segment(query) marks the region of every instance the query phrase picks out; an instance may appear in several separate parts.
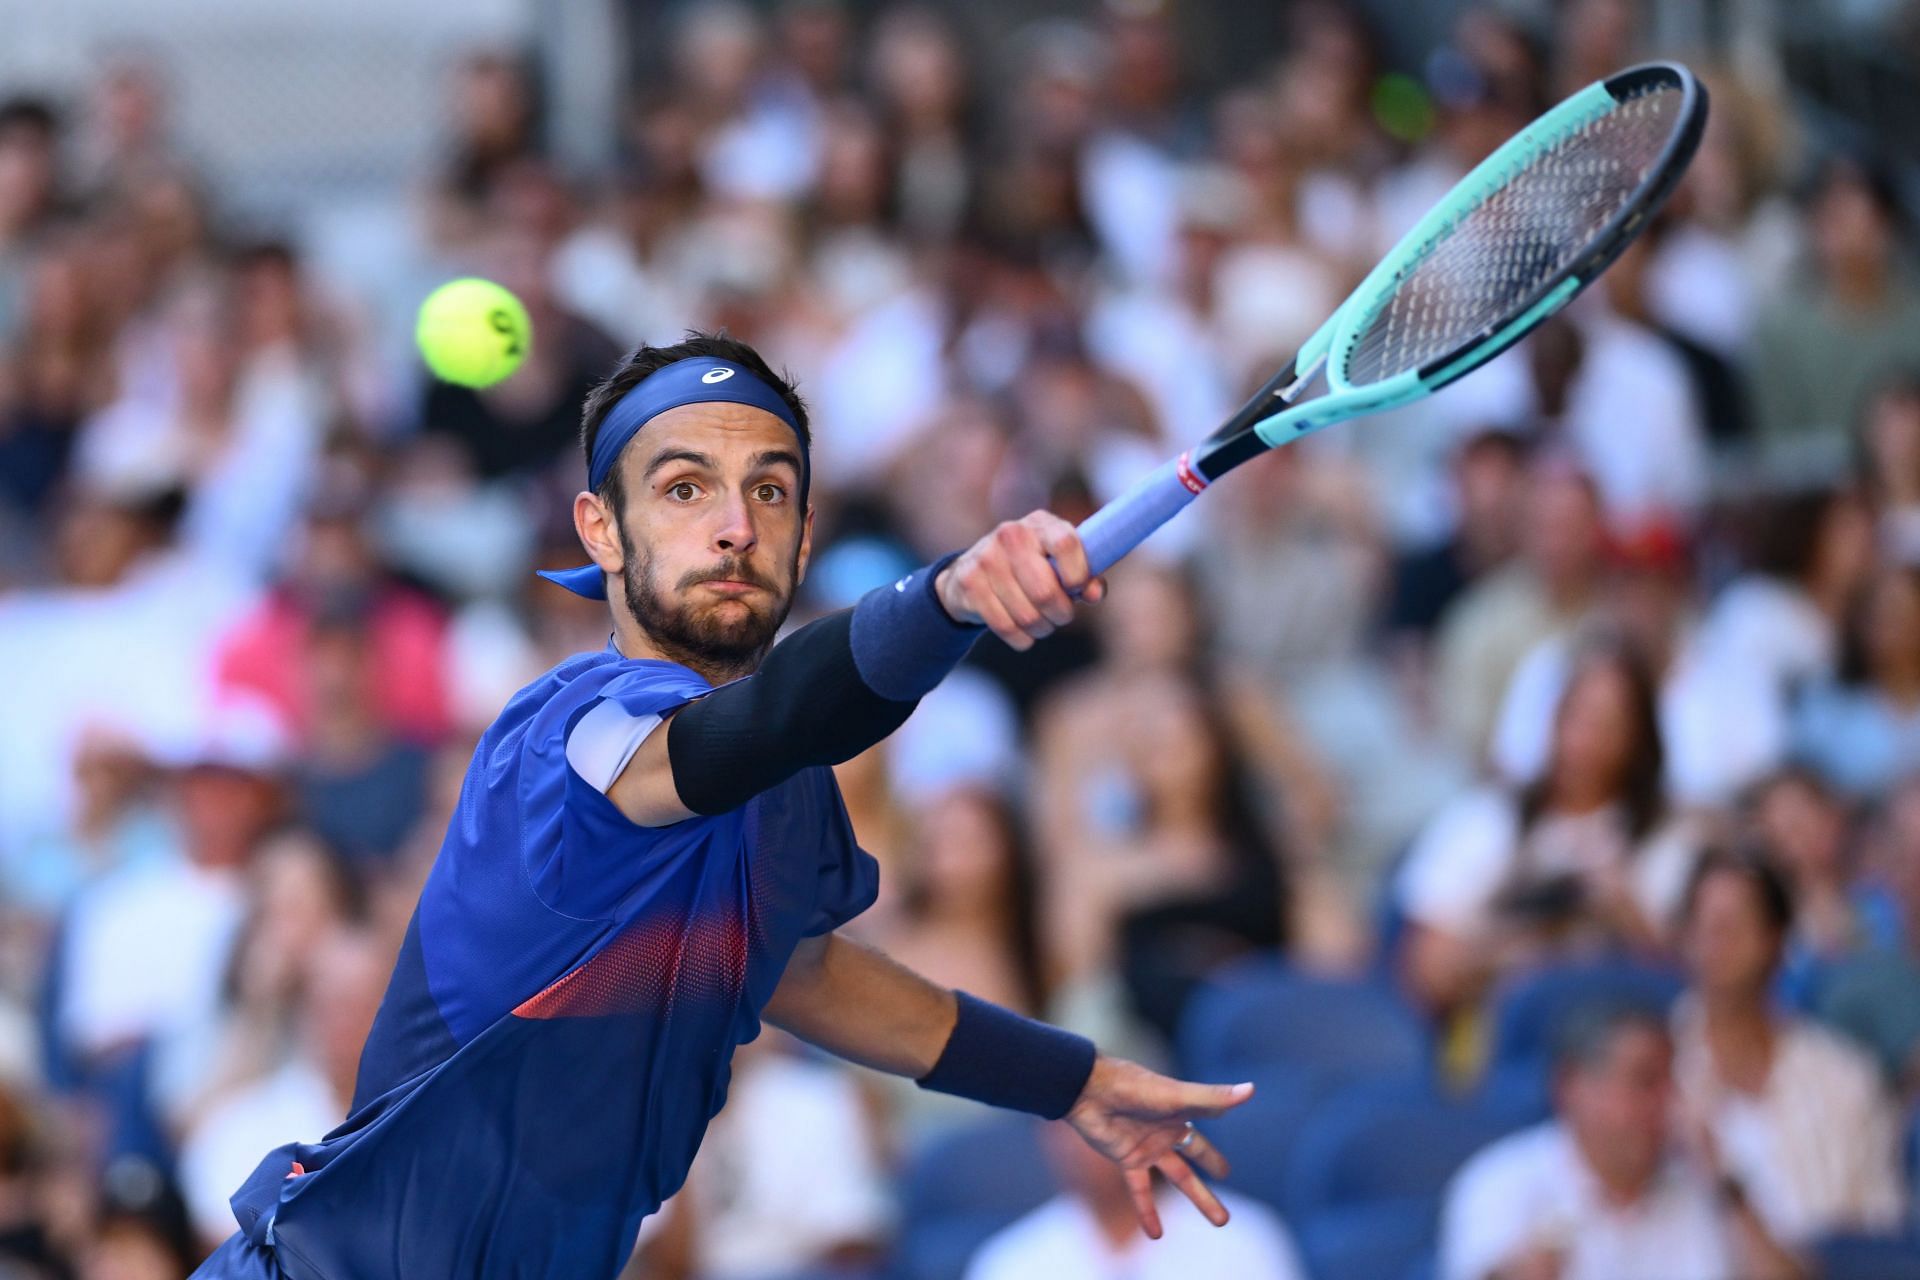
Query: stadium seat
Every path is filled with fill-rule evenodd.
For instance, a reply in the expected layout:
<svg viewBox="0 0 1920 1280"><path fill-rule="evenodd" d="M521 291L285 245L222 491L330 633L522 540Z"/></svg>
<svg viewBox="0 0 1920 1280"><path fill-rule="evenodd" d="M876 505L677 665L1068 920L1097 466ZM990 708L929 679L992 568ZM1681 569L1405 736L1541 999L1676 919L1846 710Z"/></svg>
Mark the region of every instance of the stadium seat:
<svg viewBox="0 0 1920 1280"><path fill-rule="evenodd" d="M1912 1280L1920 1275L1920 1238L1863 1236L1834 1236L1816 1244L1813 1251L1821 1280Z"/></svg>
<svg viewBox="0 0 1920 1280"><path fill-rule="evenodd" d="M1390 988L1381 983L1346 980L1306 974L1275 960L1265 958L1228 967L1196 991L1182 1021L1179 1047L1183 1069L1196 1078L1227 1078L1260 1065L1286 1066L1314 1071L1333 1084L1372 1077L1425 1075L1430 1060L1429 1037L1416 1016Z"/></svg>
<svg viewBox="0 0 1920 1280"><path fill-rule="evenodd" d="M902 1229L890 1275L896 1280L960 1280L970 1257L988 1237L1049 1199L1057 1189L1039 1143L1039 1122L1019 1117L998 1117L933 1140L910 1158L901 1180Z"/></svg>
<svg viewBox="0 0 1920 1280"><path fill-rule="evenodd" d="M1289 1159L1282 1207L1296 1222L1323 1214L1371 1205L1421 1202L1435 1213L1444 1188L1460 1166L1478 1150L1513 1130L1510 1121L1477 1108L1401 1086L1361 1085L1324 1100L1303 1127Z"/></svg>
<svg viewBox="0 0 1920 1280"><path fill-rule="evenodd" d="M1492 1067L1474 1089L1467 1101L1488 1116L1503 1121L1513 1130L1546 1121L1551 1115L1550 1071L1547 1062L1537 1059L1525 1059Z"/></svg>
<svg viewBox="0 0 1920 1280"><path fill-rule="evenodd" d="M1318 1214L1294 1223L1295 1235L1307 1273L1315 1280L1395 1280L1414 1271L1430 1254L1438 1231L1436 1206L1423 1198L1381 1203Z"/></svg>
<svg viewBox="0 0 1920 1280"><path fill-rule="evenodd" d="M1620 958L1552 967L1524 974L1496 995L1491 1063L1494 1070L1504 1070L1518 1064L1543 1062L1551 1056L1553 1037L1562 1018L1580 1007L1600 1003L1634 1004L1664 1013L1678 996L1683 984L1677 974Z"/></svg>

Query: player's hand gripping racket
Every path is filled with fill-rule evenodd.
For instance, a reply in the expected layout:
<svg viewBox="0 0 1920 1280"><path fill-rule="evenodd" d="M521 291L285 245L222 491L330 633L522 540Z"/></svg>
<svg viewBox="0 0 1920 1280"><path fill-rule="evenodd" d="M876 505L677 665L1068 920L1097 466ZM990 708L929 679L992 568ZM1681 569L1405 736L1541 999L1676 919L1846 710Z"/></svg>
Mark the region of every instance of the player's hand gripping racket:
<svg viewBox="0 0 1920 1280"><path fill-rule="evenodd" d="M1668 195L1696 150L1707 114L1706 93L1690 71L1674 63L1637 66L1584 89L1541 117L1477 166L1403 238L1281 371L1205 441L1160 468L1078 526L1093 574L1103 573L1231 468L1325 426L1420 399L1484 364L1561 308L1618 256ZM1326 394L1302 403L1299 398L1324 371Z"/></svg>

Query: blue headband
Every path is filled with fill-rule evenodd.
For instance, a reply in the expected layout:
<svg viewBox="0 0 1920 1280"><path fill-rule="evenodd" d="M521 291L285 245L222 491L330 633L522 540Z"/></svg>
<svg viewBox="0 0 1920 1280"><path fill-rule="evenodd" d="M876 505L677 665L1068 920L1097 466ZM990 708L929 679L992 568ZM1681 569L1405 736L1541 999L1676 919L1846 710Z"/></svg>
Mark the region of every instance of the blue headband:
<svg viewBox="0 0 1920 1280"><path fill-rule="evenodd" d="M765 410L789 425L800 444L801 461L800 496L803 508L810 480L810 463L805 439L793 410L776 390L742 365L712 357L692 357L673 362L646 377L617 402L597 431L589 465L588 488L597 492L610 474L624 448L647 422L670 409L694 403L736 403ZM573 569L554 571L540 570L539 575L586 598L605 599L604 571L592 563Z"/></svg>

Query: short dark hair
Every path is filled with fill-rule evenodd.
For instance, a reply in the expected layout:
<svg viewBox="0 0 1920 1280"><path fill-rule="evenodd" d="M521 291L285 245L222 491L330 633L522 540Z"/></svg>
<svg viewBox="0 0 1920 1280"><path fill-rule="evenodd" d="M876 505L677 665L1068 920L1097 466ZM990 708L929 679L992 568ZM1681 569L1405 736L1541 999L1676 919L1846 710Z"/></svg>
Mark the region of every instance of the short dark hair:
<svg viewBox="0 0 1920 1280"><path fill-rule="evenodd" d="M0 133L9 133L20 129L39 134L43 139L50 140L59 132L59 114L48 101L37 97L21 95L0 100Z"/></svg>
<svg viewBox="0 0 1920 1280"><path fill-rule="evenodd" d="M619 366L588 393L583 408L581 442L589 473L598 432L615 405L636 386L661 368L684 359L702 357L721 359L740 365L776 391L792 413L803 449L810 450L809 414L789 375L775 371L754 348L721 332L711 333L689 330L681 342L668 346L641 345L628 354ZM624 489L619 468L615 466L595 492L618 516L624 507Z"/></svg>
<svg viewBox="0 0 1920 1280"><path fill-rule="evenodd" d="M1714 875L1729 874L1743 878L1754 889L1767 922L1776 932L1784 935L1793 923L1794 911L1792 891L1776 857L1764 843L1750 838L1730 847L1709 848L1696 863L1683 896L1680 919L1690 923L1705 883Z"/></svg>
<svg viewBox="0 0 1920 1280"><path fill-rule="evenodd" d="M1662 1013L1646 1003L1624 998L1604 998L1577 1005L1556 1021L1551 1039L1553 1068L1556 1077L1593 1068L1609 1054L1618 1038L1629 1030L1644 1029L1670 1040L1671 1034Z"/></svg>

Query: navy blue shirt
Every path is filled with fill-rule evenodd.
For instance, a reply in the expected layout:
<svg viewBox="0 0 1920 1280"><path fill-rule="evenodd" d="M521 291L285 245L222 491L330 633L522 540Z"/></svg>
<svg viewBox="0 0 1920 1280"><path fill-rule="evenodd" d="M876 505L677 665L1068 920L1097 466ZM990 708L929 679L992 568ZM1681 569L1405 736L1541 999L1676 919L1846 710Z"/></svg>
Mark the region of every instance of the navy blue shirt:
<svg viewBox="0 0 1920 1280"><path fill-rule="evenodd" d="M626 659L612 648L567 660L518 693L478 743L450 826L411 923L363 1055L350 1117L317 1144L293 1143L271 1152L232 1200L241 1230L296 1280L420 1280L425 1277L614 1277L631 1251L641 1220L682 1184L708 1122L724 1101L734 1047L756 1036L761 1012L800 939L830 931L872 904L878 868L857 846L830 769L807 769L735 811L658 828L636 827L567 764L566 735L602 699L638 716L661 715L711 690L701 676L673 662Z"/></svg>

